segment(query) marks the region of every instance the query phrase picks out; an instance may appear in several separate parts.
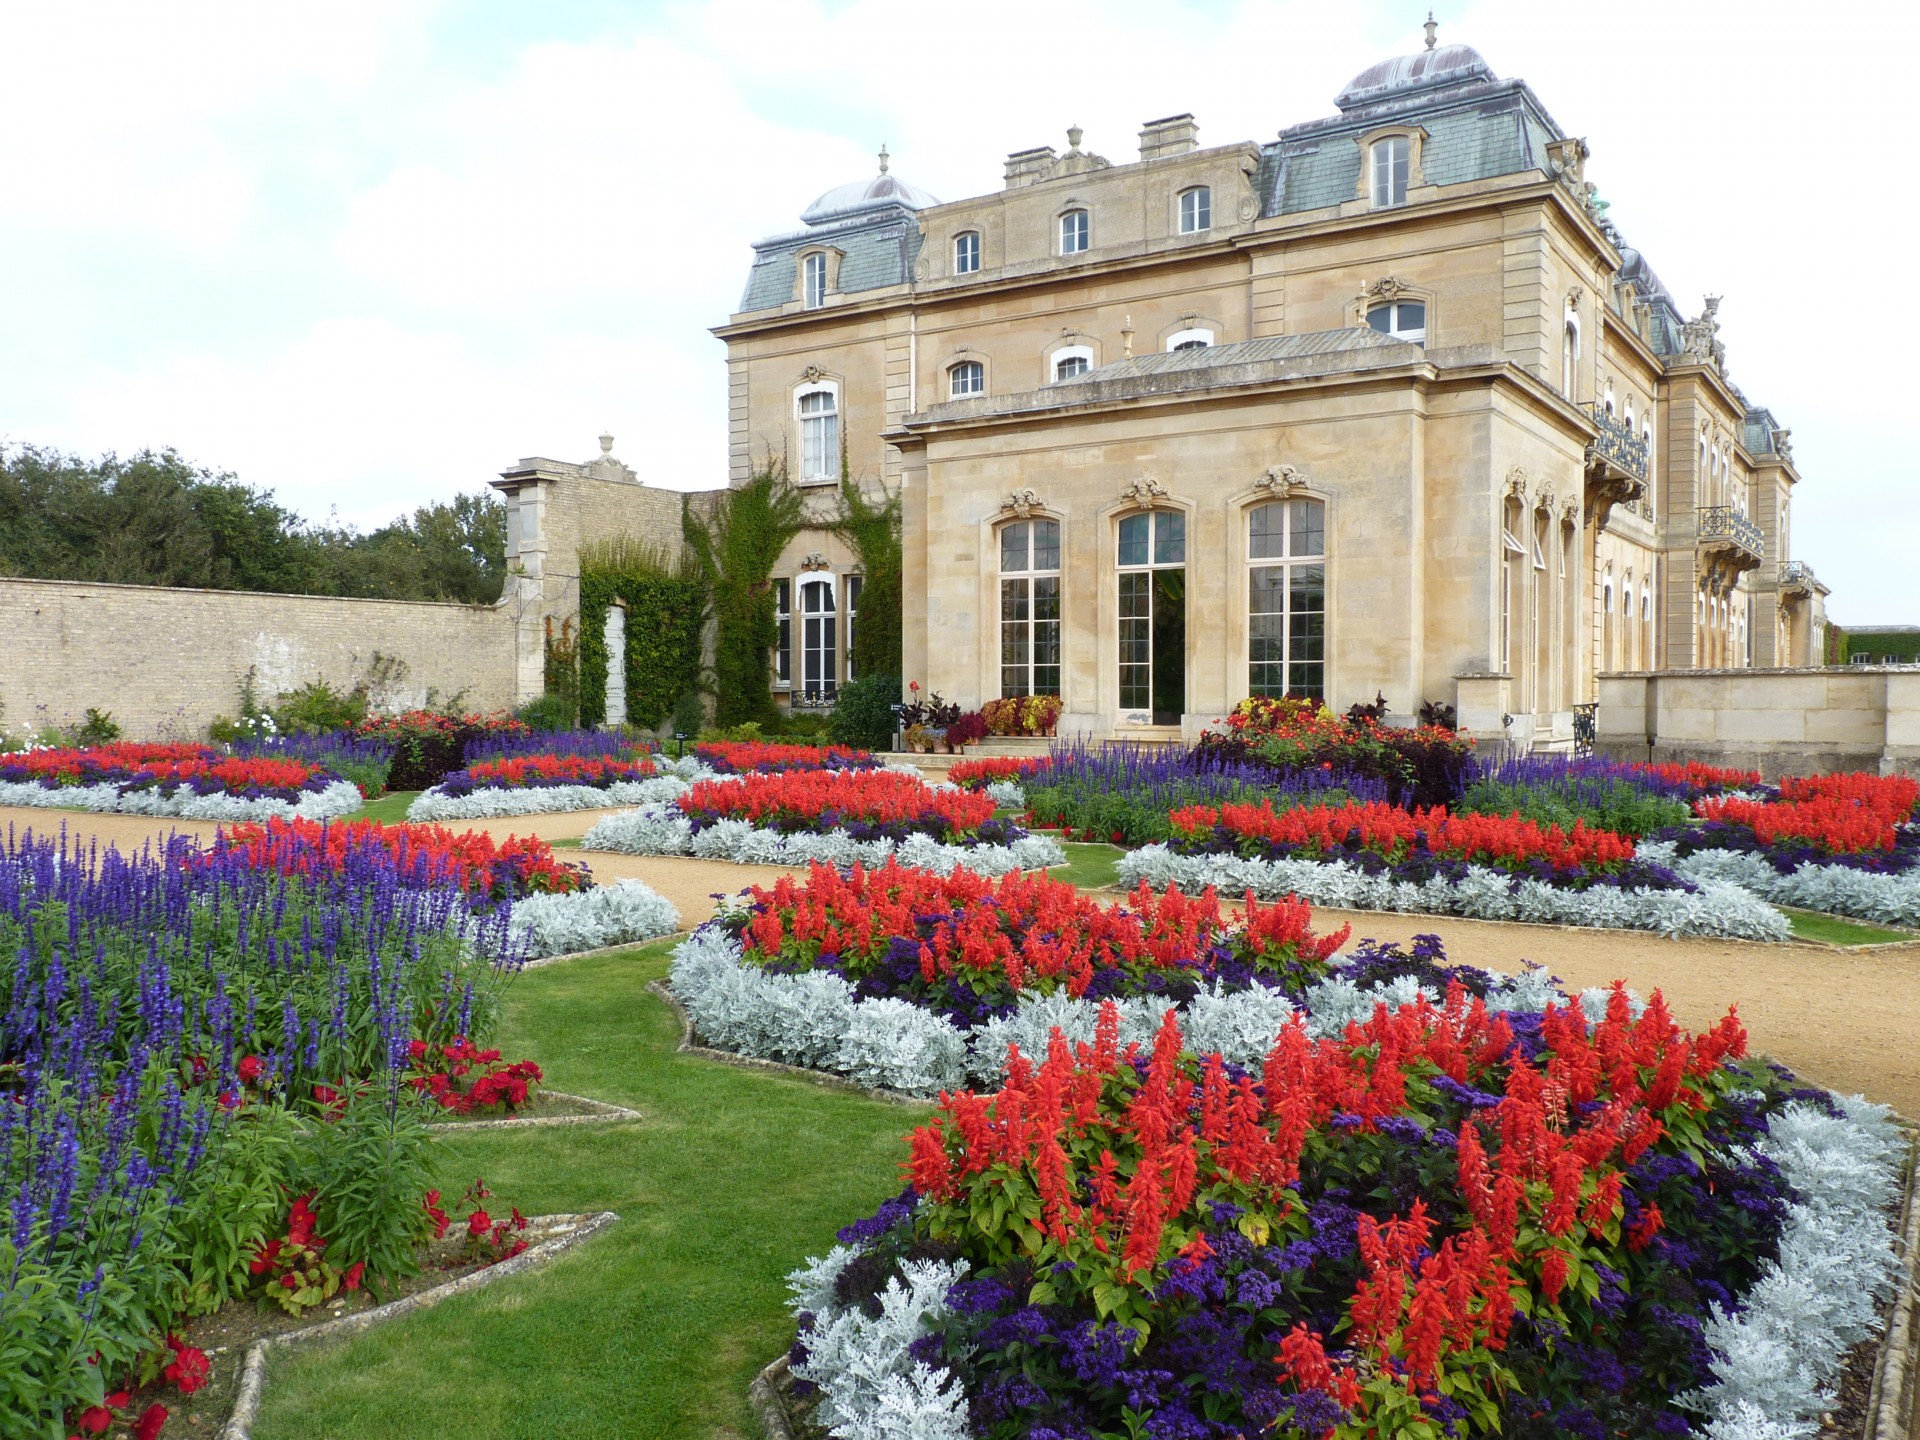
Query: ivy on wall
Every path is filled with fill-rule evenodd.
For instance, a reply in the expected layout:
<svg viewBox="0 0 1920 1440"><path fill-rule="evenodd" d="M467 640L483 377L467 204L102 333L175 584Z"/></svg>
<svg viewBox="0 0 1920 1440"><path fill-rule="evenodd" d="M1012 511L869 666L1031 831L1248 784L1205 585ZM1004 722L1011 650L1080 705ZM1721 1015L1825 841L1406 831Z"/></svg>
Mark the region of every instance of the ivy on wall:
<svg viewBox="0 0 1920 1440"><path fill-rule="evenodd" d="M903 591L902 506L900 493L883 491L878 503L870 499L853 480L843 476L841 483L841 515L831 528L854 550L864 578L853 642L854 673L861 676L901 676L903 661L902 595Z"/></svg>
<svg viewBox="0 0 1920 1440"><path fill-rule="evenodd" d="M681 696L699 687L706 588L702 575L656 548L623 536L584 545L580 553L580 628L577 643L580 723L589 727L604 723L606 716L606 617L616 599L626 605L625 656L628 720L635 725L657 729Z"/></svg>
<svg viewBox="0 0 1920 1440"><path fill-rule="evenodd" d="M699 514L690 503L683 511L683 529L693 570L704 584L715 623L713 677L717 724L723 727L752 722L768 723L776 718L768 653L777 640L777 623L771 573L783 549L805 526L803 498L787 477L784 464L769 458L745 484L720 494L708 515Z"/></svg>

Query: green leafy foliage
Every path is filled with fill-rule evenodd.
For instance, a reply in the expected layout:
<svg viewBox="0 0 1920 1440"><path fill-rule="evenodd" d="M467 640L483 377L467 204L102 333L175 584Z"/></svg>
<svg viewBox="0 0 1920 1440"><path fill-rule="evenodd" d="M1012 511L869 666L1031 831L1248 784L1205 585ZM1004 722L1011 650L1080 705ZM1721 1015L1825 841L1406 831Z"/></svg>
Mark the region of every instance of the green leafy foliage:
<svg viewBox="0 0 1920 1440"><path fill-rule="evenodd" d="M433 1184L433 1166L428 1152L432 1137L416 1103L387 1089L350 1095L336 1120L314 1126L302 1153L292 1189L314 1192L319 1229L332 1253L364 1261L371 1287L418 1273L418 1247L432 1236L432 1222L420 1199Z"/></svg>
<svg viewBox="0 0 1920 1440"><path fill-rule="evenodd" d="M877 503L855 482L845 477L841 482L841 516L831 529L853 548L864 576L852 646L853 668L856 675L897 676L903 672L902 603L903 588L902 501L899 493L883 491Z"/></svg>
<svg viewBox="0 0 1920 1440"><path fill-rule="evenodd" d="M1551 790L1532 785L1503 783L1490 777L1473 782L1455 808L1460 812L1494 815L1517 815L1542 825L1557 825L1570 830L1576 821L1584 820L1589 828L1601 828L1637 838L1668 826L1687 823L1691 813L1687 803L1654 795L1624 780L1586 782L1576 791Z"/></svg>
<svg viewBox="0 0 1920 1440"><path fill-rule="evenodd" d="M366 534L350 526L311 524L278 503L269 491L248 486L230 474L194 467L172 450L145 450L125 460L111 453L92 461L33 446L0 447L0 572L24 577L131 584L490 604L500 596L505 570L505 507L485 492L435 503Z"/></svg>
<svg viewBox="0 0 1920 1440"><path fill-rule="evenodd" d="M828 738L835 743L871 750L890 750L898 723L892 707L899 702L902 682L897 673L861 673L860 677L839 690L827 730ZM863 595L862 624L866 621Z"/></svg>
<svg viewBox="0 0 1920 1440"><path fill-rule="evenodd" d="M205 1314L246 1293L251 1286L250 1261L285 1215L297 1126L291 1114L278 1104L255 1105L216 1135L214 1153L187 1178L177 1212L175 1235L181 1278L180 1308L187 1314Z"/></svg>
<svg viewBox="0 0 1920 1440"><path fill-rule="evenodd" d="M704 582L715 622L714 668L715 723L723 728L751 720L769 724L776 718L768 656L778 636L771 573L783 549L805 527L804 499L787 478L784 463L769 461L744 484L721 493L706 516L689 504L683 513L684 536L695 569Z"/></svg>
<svg viewBox="0 0 1920 1440"><path fill-rule="evenodd" d="M577 649L579 722L592 727L606 718L606 617L615 600L626 607L625 658L628 718L635 724L657 729L681 697L698 686L705 583L696 569L632 538L623 536L582 547L580 559L580 626Z"/></svg>

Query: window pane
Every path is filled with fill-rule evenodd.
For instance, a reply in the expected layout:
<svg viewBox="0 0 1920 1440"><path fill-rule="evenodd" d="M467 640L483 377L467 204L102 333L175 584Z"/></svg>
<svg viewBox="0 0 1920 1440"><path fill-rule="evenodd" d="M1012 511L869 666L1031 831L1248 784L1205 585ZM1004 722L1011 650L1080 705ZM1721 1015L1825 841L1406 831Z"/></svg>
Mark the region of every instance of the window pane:
<svg viewBox="0 0 1920 1440"><path fill-rule="evenodd" d="M1288 501L1291 537L1290 553L1295 556L1317 556L1325 553L1325 505L1317 500L1297 499Z"/></svg>
<svg viewBox="0 0 1920 1440"><path fill-rule="evenodd" d="M1060 580L1058 576L1036 579L1033 583L1033 613L1037 622L1057 622L1060 617Z"/></svg>
<svg viewBox="0 0 1920 1440"><path fill-rule="evenodd" d="M1268 503L1253 508L1249 515L1249 559L1280 558L1284 553L1283 523L1285 511L1281 503Z"/></svg>
<svg viewBox="0 0 1920 1440"><path fill-rule="evenodd" d="M1002 582L1001 593L1002 623L1018 621L1024 623L1029 617L1029 582L1024 579L1007 579Z"/></svg>
<svg viewBox="0 0 1920 1440"><path fill-rule="evenodd" d="M1323 611L1325 598L1324 567L1316 565L1294 565L1289 568L1289 593L1288 608L1290 613L1297 616L1303 613L1318 613Z"/></svg>
<svg viewBox="0 0 1920 1440"><path fill-rule="evenodd" d="M1399 302L1396 329L1401 332L1424 330L1426 323L1426 310L1423 302Z"/></svg>
<svg viewBox="0 0 1920 1440"><path fill-rule="evenodd" d="M1090 368L1090 363L1086 356L1067 356L1057 361L1055 369L1055 379L1064 379L1084 373Z"/></svg>
<svg viewBox="0 0 1920 1440"><path fill-rule="evenodd" d="M1393 326L1393 307L1389 305L1381 305L1370 310L1367 315L1367 322L1370 327L1383 334L1391 333Z"/></svg>
<svg viewBox="0 0 1920 1440"><path fill-rule="evenodd" d="M955 247L955 273L973 273L979 268L979 235L975 232L966 232L956 238Z"/></svg>
<svg viewBox="0 0 1920 1440"><path fill-rule="evenodd" d="M1249 612L1253 616L1276 615L1284 612L1287 581L1285 568L1278 566L1253 567L1249 575Z"/></svg>
<svg viewBox="0 0 1920 1440"><path fill-rule="evenodd" d="M1151 517L1145 513L1125 517L1119 525L1119 548L1118 563L1123 566L1148 564L1148 546ZM1125 581L1123 577L1123 593L1125 588Z"/></svg>
<svg viewBox="0 0 1920 1440"><path fill-rule="evenodd" d="M1028 569L1028 539L1030 527L1028 521L1005 525L1001 531L1001 556L1000 567L1003 572L1021 572Z"/></svg>
<svg viewBox="0 0 1920 1440"><path fill-rule="evenodd" d="M1183 512L1171 511L1156 513L1154 538L1155 542L1154 558L1155 564L1182 564L1185 559L1185 518Z"/></svg>
<svg viewBox="0 0 1920 1440"><path fill-rule="evenodd" d="M1058 522L1047 520L1033 521L1033 561L1032 568L1036 571L1051 571L1060 569L1060 532Z"/></svg>

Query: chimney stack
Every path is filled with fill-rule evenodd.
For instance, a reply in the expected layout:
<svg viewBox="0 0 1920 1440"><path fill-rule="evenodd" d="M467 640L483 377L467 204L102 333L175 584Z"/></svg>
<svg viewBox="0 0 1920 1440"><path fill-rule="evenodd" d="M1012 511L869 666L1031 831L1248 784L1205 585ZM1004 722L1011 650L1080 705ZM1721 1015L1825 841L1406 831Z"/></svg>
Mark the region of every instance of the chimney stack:
<svg viewBox="0 0 1920 1440"><path fill-rule="evenodd" d="M1006 159L1004 189L1020 188L1052 178L1056 153L1049 145L1010 154Z"/></svg>
<svg viewBox="0 0 1920 1440"><path fill-rule="evenodd" d="M1144 161L1189 153L1198 148L1197 125L1191 112L1148 122L1140 132L1140 159Z"/></svg>

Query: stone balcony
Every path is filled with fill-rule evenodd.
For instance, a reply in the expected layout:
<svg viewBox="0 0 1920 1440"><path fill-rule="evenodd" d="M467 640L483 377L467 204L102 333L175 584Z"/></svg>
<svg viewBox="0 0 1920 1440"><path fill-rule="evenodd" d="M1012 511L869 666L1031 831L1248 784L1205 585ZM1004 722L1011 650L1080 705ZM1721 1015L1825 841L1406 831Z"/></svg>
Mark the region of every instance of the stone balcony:
<svg viewBox="0 0 1920 1440"><path fill-rule="evenodd" d="M1723 592L1731 589L1741 574L1758 569L1764 560L1764 536L1758 524L1730 506L1699 507L1696 540L1697 559L1701 570L1711 586Z"/></svg>
<svg viewBox="0 0 1920 1440"><path fill-rule="evenodd" d="M1826 594L1830 591L1818 578L1810 565L1803 561L1788 560L1780 563L1778 587L1786 599L1803 598L1814 593Z"/></svg>
<svg viewBox="0 0 1920 1440"><path fill-rule="evenodd" d="M1646 499L1649 468L1649 447L1645 440L1601 404L1593 403L1585 407L1596 432L1585 449L1585 496L1588 519L1602 526L1615 505L1637 506Z"/></svg>

